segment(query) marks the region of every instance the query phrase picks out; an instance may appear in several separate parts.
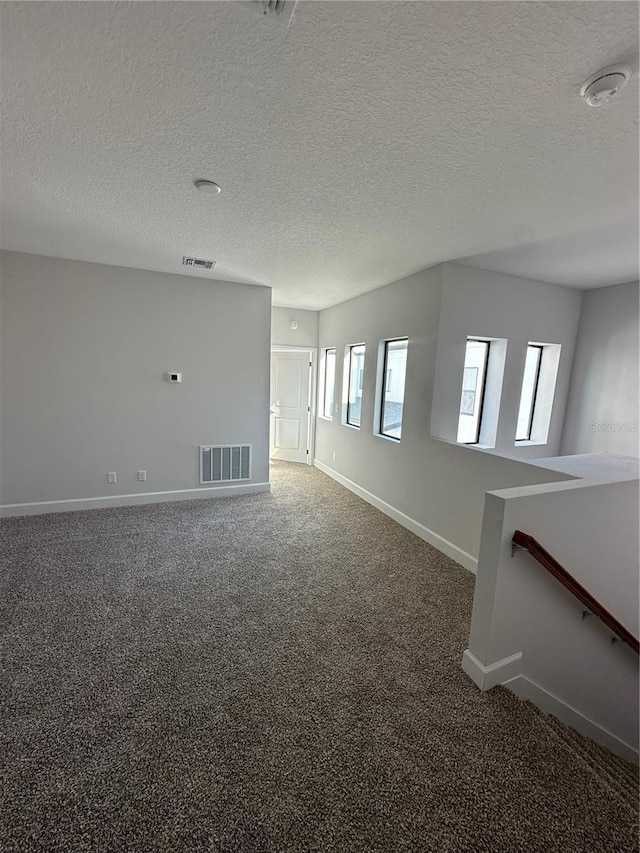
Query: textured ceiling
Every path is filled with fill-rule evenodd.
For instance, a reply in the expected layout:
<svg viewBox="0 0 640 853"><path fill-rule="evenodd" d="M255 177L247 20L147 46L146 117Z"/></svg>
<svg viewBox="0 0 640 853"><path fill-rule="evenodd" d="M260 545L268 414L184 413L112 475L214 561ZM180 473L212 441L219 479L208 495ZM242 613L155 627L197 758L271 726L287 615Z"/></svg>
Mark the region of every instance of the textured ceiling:
<svg viewBox="0 0 640 853"><path fill-rule="evenodd" d="M441 261L472 256L474 264L584 288L637 278L638 164L637 4L622 2L307 2L298 2L289 26L235 2L125 3L3 2L0 6L2 30L2 245L7 249L178 273L184 253L218 260L215 272L195 275L272 285L276 304L313 308L329 306ZM585 78L600 67L624 60L636 72L620 100L600 110L588 109L576 92ZM224 190L216 197L196 192L191 181L201 176L217 181Z"/></svg>

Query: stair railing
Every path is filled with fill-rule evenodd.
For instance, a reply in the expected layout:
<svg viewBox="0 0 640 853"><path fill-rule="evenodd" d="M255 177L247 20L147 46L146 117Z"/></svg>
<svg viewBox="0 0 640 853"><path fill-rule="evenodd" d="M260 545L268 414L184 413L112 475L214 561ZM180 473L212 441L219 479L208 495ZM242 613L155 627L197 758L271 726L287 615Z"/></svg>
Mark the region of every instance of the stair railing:
<svg viewBox="0 0 640 853"><path fill-rule="evenodd" d="M583 613L583 618L590 614L596 615L613 633L612 642L618 638L631 647L639 655L639 641L580 584L536 539L520 530L516 530L512 538L512 555L517 550L525 550L581 602L586 609Z"/></svg>

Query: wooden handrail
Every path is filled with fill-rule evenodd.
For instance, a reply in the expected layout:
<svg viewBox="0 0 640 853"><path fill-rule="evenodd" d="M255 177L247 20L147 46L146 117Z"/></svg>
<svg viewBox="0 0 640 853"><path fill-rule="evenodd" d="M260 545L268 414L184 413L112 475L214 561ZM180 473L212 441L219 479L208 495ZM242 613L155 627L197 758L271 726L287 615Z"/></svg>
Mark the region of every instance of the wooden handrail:
<svg viewBox="0 0 640 853"><path fill-rule="evenodd" d="M639 655L639 641L582 586L535 538L517 529L512 538L512 543L529 552L535 559L567 589L584 604L587 609L596 616L621 640L630 646Z"/></svg>

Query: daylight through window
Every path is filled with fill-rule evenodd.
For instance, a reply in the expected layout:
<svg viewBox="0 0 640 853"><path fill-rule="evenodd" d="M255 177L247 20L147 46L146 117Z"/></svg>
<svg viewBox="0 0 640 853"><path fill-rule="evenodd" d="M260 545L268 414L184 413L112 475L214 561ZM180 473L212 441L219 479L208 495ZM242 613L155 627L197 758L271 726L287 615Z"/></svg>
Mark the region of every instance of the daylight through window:
<svg viewBox="0 0 640 853"><path fill-rule="evenodd" d="M349 347L349 372L346 423L352 426L360 427L361 419L361 407L363 384L364 370L365 344L357 344Z"/></svg>
<svg viewBox="0 0 640 853"><path fill-rule="evenodd" d="M335 393L336 348L328 348L324 351L322 371L321 398L321 412L323 417L330 419L333 417Z"/></svg>
<svg viewBox="0 0 640 853"><path fill-rule="evenodd" d="M388 340L384 344L384 360L382 378L382 393L380 417L380 434L400 440L401 436L408 341L407 339Z"/></svg>
<svg viewBox="0 0 640 853"><path fill-rule="evenodd" d="M479 440L483 403L485 382L490 345L489 341L473 339L467 339L464 365L457 437L457 442L467 444L477 444Z"/></svg>
<svg viewBox="0 0 640 853"><path fill-rule="evenodd" d="M543 348L541 345L529 344L527 347L521 394L516 431L516 441L527 441L531 440L534 415L539 382Z"/></svg>

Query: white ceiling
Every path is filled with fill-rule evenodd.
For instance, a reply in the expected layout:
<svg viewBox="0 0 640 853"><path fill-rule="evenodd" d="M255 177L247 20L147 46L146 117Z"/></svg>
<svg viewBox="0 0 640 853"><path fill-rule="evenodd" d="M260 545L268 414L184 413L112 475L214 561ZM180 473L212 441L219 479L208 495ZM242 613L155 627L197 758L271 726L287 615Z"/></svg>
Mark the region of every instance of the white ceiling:
<svg viewBox="0 0 640 853"><path fill-rule="evenodd" d="M178 273L185 253L219 261L215 272L194 275L272 285L276 304L318 310L442 261L470 257L472 264L584 288L638 278L638 4L623 2L298 2L289 26L233 2L128 3L2 2L0 10L2 29L2 246L12 250ZM576 94L583 79L603 66L625 60L635 74L619 101L598 110L587 107ZM201 176L218 182L224 190L216 197L196 192L191 182Z"/></svg>

